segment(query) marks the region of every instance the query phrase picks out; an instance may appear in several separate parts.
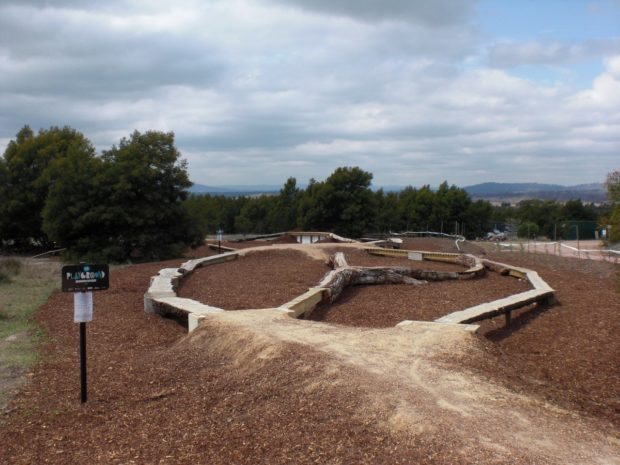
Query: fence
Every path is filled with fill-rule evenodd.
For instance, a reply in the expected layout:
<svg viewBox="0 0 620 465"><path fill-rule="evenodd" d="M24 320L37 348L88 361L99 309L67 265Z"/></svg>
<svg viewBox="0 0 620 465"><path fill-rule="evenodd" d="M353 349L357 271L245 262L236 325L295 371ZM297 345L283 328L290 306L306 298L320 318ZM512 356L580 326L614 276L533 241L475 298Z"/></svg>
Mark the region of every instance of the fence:
<svg viewBox="0 0 620 465"><path fill-rule="evenodd" d="M595 248L595 246L601 244L597 241L571 241L567 243L559 241L551 242L531 242L500 242L496 243L497 250L512 252L521 252L544 253L583 259L610 261L616 263L620 263L620 250Z"/></svg>

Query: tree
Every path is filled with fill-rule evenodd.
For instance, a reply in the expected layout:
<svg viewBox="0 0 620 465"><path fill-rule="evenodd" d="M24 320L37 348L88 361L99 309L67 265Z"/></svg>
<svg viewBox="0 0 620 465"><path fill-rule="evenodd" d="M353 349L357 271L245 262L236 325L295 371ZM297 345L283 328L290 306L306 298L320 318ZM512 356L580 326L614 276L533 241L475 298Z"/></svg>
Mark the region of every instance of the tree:
<svg viewBox="0 0 620 465"><path fill-rule="evenodd" d="M466 210L463 229L464 229L464 235L469 239L473 239L483 237L488 230L488 226L493 212L493 207L488 201L478 200L471 203Z"/></svg>
<svg viewBox="0 0 620 465"><path fill-rule="evenodd" d="M52 169L64 174L50 190L44 213L46 231L59 243L69 248L74 255L118 262L132 258L142 260L167 258L179 255L186 246L202 241L201 230L195 227L181 202L187 198L187 190L191 184L188 178L185 163L174 146L174 134L151 131L142 134L136 131L128 139L123 137L118 147L114 146L99 158L76 153L55 164Z"/></svg>
<svg viewBox="0 0 620 465"><path fill-rule="evenodd" d="M270 202L269 223L268 228L269 232L280 232L290 230L296 227L300 196L300 190L294 177L290 177L283 186L279 193L275 198L273 202Z"/></svg>
<svg viewBox="0 0 620 465"><path fill-rule="evenodd" d="M69 127L52 127L47 130L41 130L35 135L29 126L24 126L18 133L15 140L10 141L3 155L0 171L2 194L0 202L0 238L19 244L32 242L48 246L49 239L43 230L42 213L49 190L62 173L56 170L50 172L49 167L57 160L64 158L70 153L91 156L95 153L93 146L81 133Z"/></svg>
<svg viewBox="0 0 620 465"><path fill-rule="evenodd" d="M608 174L606 181L607 195L613 209L609 218L609 224L611 227L609 240L612 242L616 242L620 241L620 171L613 171Z"/></svg>
<svg viewBox="0 0 620 465"><path fill-rule="evenodd" d="M615 171L608 173L605 184L607 191L607 196L609 200L612 204L620 203L620 171Z"/></svg>
<svg viewBox="0 0 620 465"><path fill-rule="evenodd" d="M311 178L307 189L300 195L298 223L303 229L328 230L350 237L358 237L371 228L373 224L375 216L374 195L370 188L372 174L364 171L357 167L339 167L323 182L318 182Z"/></svg>
<svg viewBox="0 0 620 465"><path fill-rule="evenodd" d="M398 194L393 192L384 193L383 189L379 189L374 195L375 215L375 231L386 233L392 231L397 231L402 230L402 227L399 213Z"/></svg>
<svg viewBox="0 0 620 465"><path fill-rule="evenodd" d="M531 239L537 237L539 232L539 228L537 224L532 222L523 222L519 227L517 233L519 237Z"/></svg>
<svg viewBox="0 0 620 465"><path fill-rule="evenodd" d="M115 242L122 247L123 257L136 256L143 259L160 259L177 255L188 245L201 240L191 226L187 212L183 209L181 204L187 197L187 190L191 185L187 172L187 162L180 158L180 154L174 145L174 134L170 132L148 131L142 134L136 130L129 138L123 138L118 147L114 146L103 153L105 189L108 195L107 207L109 223L115 232Z"/></svg>
<svg viewBox="0 0 620 465"><path fill-rule="evenodd" d="M98 248L105 249L107 238L111 235L107 229L102 226L104 220L105 191L102 190L102 161L93 154L80 151L72 151L66 156L56 160L48 169L56 180L50 187L42 214L44 231L50 239L60 245L71 249L69 255L84 256L89 253L95 243Z"/></svg>

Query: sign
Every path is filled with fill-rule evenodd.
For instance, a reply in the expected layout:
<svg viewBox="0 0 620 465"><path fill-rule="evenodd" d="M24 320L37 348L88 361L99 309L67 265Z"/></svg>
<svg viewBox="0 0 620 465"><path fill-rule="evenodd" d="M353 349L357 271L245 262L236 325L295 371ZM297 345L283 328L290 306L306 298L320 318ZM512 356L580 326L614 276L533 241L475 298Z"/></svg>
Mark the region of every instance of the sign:
<svg viewBox="0 0 620 465"><path fill-rule="evenodd" d="M93 296L92 292L78 292L73 294L74 296L74 323L84 323L92 321L93 317Z"/></svg>
<svg viewBox="0 0 620 465"><path fill-rule="evenodd" d="M422 254L418 252L408 252L408 259L411 260L418 261L422 261L423 259L423 254Z"/></svg>
<svg viewBox="0 0 620 465"><path fill-rule="evenodd" d="M81 401L83 403L87 401L87 362L86 339L86 323L92 321L93 317L93 296L91 291L105 290L109 288L109 266L106 264L83 264L76 265L68 265L63 267L61 273L61 288L63 292L74 292L74 322L79 324L80 367Z"/></svg>
<svg viewBox="0 0 620 465"><path fill-rule="evenodd" d="M105 290L109 288L109 268L107 264L82 264L78 265L67 265L62 268L62 292L87 292L92 291Z"/></svg>

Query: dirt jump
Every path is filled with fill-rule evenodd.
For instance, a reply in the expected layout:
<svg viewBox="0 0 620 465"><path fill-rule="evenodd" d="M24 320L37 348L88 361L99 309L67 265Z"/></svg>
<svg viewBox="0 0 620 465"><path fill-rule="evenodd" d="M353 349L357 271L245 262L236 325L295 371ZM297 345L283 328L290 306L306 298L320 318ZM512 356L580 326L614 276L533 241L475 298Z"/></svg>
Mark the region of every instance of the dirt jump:
<svg viewBox="0 0 620 465"><path fill-rule="evenodd" d="M418 286L403 284L347 287L335 303L317 308L309 321L285 317L277 307L319 282L328 270L325 258L341 250L350 264L362 266L394 265L403 259L369 256L352 246L326 243L320 246L273 245L247 251L237 260L200 269L182 281L178 294L229 310L205 317L191 334L180 322L144 312L143 296L151 277L163 268L180 266L183 260L125 267L113 271L109 290L96 294L95 317L89 328L90 402L80 406L76 325L72 323L72 296L56 292L36 315L47 336L39 362L7 410L0 423L0 463L245 464L620 464L620 331L617 265L522 253L486 255L534 270L556 290L556 305L532 305L515 312L509 328L502 317L482 321L476 335L458 326L432 322L445 313L526 290L529 283L492 273L476 279L439 282ZM409 250L453 251L449 241L420 239L404 243ZM453 271L454 264L423 264L437 271ZM401 320L417 320L416 325L394 326Z"/></svg>

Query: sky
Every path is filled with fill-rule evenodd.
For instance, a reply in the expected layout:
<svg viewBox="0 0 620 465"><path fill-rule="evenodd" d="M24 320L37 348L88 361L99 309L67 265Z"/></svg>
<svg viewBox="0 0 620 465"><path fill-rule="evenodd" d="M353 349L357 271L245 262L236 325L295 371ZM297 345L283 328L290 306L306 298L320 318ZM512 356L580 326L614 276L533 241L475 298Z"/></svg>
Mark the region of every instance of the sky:
<svg viewBox="0 0 620 465"><path fill-rule="evenodd" d="M604 181L607 172L620 169L620 0L113 0L0 0L0 154L25 124L37 129L68 125L82 132L101 152L135 131L174 131L176 147L187 161L191 181L209 185L282 185L290 175L303 185L311 178L322 181L338 166L357 166L374 174L374 186L437 185L445 180L459 186L488 182L538 182L570 185Z"/></svg>

